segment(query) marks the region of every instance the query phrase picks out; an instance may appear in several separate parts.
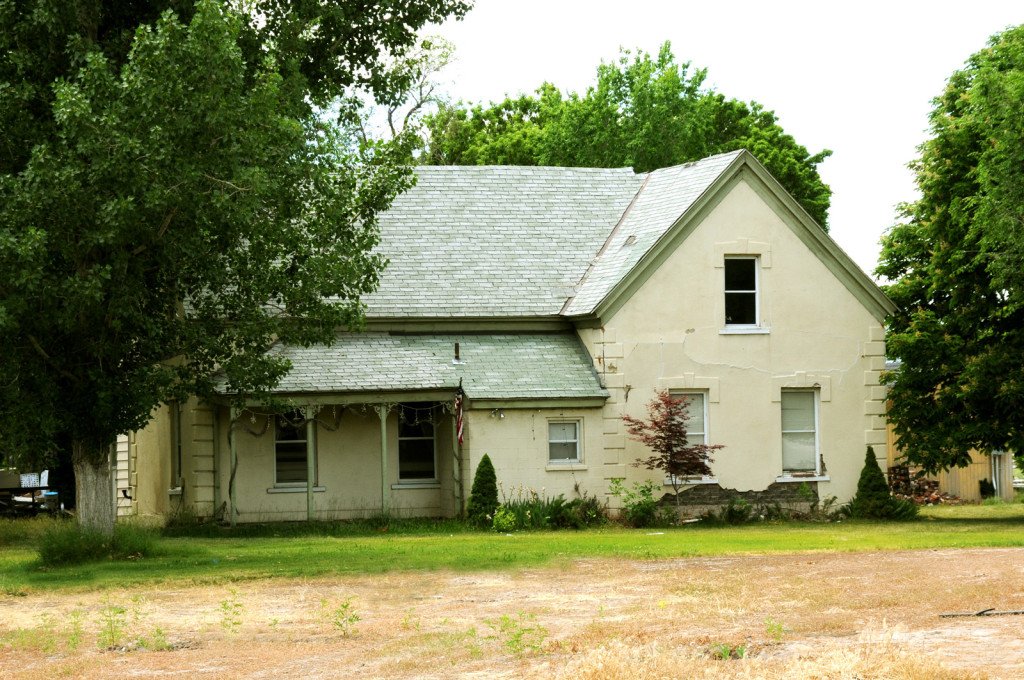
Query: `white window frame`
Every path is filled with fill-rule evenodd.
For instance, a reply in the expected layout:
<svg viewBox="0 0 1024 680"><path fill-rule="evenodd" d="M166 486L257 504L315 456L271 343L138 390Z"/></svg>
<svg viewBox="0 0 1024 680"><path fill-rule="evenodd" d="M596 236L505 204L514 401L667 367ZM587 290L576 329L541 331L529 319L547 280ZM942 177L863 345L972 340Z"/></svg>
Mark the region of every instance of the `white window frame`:
<svg viewBox="0 0 1024 680"><path fill-rule="evenodd" d="M786 478L804 478L809 477L820 478L822 474L822 460L820 448L820 391L816 389L783 389L780 394L780 429L782 422L782 410L787 394L811 394L813 411L813 430L791 430L781 429L781 437L780 444L782 468L782 476ZM805 434L812 431L814 435L814 457L815 465L814 469L788 470L785 466L785 442L786 434Z"/></svg>
<svg viewBox="0 0 1024 680"><path fill-rule="evenodd" d="M583 453L582 420L570 418L554 418L547 421L547 464L551 466L556 466L579 465L583 463ZM570 442L575 443L576 447L576 458L551 458L551 444L564 444ZM552 425L565 425L572 424L575 428L575 439L552 439Z"/></svg>
<svg viewBox="0 0 1024 680"><path fill-rule="evenodd" d="M301 412L294 411L288 414L273 416L274 420L272 424L274 431L274 488L306 488L310 481L308 477L309 473L308 466L309 429L307 422L293 429L301 431L302 439L278 439L278 423L282 420L289 424L296 419L292 416L302 416ZM282 482L278 480L278 445L284 443L296 443L300 441L304 443L304 462L307 469L307 480L303 482ZM312 474L313 478L312 482L315 488L318 471L318 464L314 441L313 469Z"/></svg>
<svg viewBox="0 0 1024 680"><path fill-rule="evenodd" d="M723 325L726 330L734 329L744 331L760 328L760 320L761 316L760 309L761 288L760 275L760 258L756 256L745 255L724 256L722 286L723 284ZM732 261L742 261L740 260L752 261L754 265L754 290L731 290L726 287L728 263ZM730 293L754 294L754 323L731 323L728 319L728 307L727 300Z"/></svg>
<svg viewBox="0 0 1024 680"><path fill-rule="evenodd" d="M670 390L670 395L674 398L702 396L702 434L704 438L702 444L706 444L710 441L709 432L709 401L710 395L708 390L694 390ZM694 476L682 478L677 480L677 484L708 484L717 483L717 478L714 474L710 476ZM673 481L671 477L666 477L662 484L665 486L673 486ZM694 418L691 417L690 423L694 422Z"/></svg>
<svg viewBox="0 0 1024 680"><path fill-rule="evenodd" d="M399 413L398 432L398 485L417 484L433 484L438 482L437 433L437 424L435 415L436 405L431 403L430 408L431 414L431 436L402 436L401 412ZM431 441L431 446L433 457L433 477L402 477L402 441ZM416 411L428 409L428 407L418 402L414 404L404 404L401 408L409 408Z"/></svg>

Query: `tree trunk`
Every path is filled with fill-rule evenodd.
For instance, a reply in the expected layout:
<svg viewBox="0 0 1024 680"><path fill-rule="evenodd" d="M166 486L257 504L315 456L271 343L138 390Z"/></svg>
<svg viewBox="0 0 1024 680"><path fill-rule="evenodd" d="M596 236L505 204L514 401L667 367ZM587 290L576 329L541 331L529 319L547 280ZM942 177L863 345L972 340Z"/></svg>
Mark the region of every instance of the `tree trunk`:
<svg viewBox="0 0 1024 680"><path fill-rule="evenodd" d="M102 450L91 449L79 441L73 441L72 446L72 459L75 476L76 490L76 512L80 527L98 531L107 536L113 536L116 508L111 483L112 477L109 448Z"/></svg>

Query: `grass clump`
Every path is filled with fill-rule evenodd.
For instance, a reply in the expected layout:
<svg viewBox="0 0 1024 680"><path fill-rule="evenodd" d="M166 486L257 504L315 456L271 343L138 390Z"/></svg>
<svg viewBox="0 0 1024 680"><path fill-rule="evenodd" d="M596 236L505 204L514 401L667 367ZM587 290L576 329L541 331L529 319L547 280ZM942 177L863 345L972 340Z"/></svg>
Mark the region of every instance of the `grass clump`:
<svg viewBox="0 0 1024 680"><path fill-rule="evenodd" d="M157 552L157 533L153 530L130 524L116 524L112 538L96 530L84 528L73 522L64 522L50 528L39 536L38 543L39 558L44 566L70 565L109 560L127 560L154 556Z"/></svg>

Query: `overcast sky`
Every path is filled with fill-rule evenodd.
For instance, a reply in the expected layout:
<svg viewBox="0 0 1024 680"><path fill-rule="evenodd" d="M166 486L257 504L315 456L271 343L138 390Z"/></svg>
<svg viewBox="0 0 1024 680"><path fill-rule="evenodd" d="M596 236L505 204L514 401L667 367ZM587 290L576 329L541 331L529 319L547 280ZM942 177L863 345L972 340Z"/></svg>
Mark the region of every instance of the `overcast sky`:
<svg viewBox="0 0 1024 680"><path fill-rule="evenodd" d="M916 147L926 138L931 99L940 94L948 77L972 54L982 49L992 34L1024 21L1024 3L991 0L911 2L898 0L845 3L780 1L772 2L699 2L648 0L593 1L563 0L479 0L464 20L430 28L427 33L440 34L455 43L457 61L441 76L451 98L475 102L501 101L506 94L531 93L546 80L563 90L583 92L594 83L597 64L617 59L620 46L656 54L663 41L670 41L677 61L708 69L707 84L731 99L754 100L775 111L783 128L812 153L828 148L835 153L818 168L833 192L830 216L831 234L868 274L876 267L881 233L895 221L897 203L914 200L916 192L907 164L916 157Z"/></svg>

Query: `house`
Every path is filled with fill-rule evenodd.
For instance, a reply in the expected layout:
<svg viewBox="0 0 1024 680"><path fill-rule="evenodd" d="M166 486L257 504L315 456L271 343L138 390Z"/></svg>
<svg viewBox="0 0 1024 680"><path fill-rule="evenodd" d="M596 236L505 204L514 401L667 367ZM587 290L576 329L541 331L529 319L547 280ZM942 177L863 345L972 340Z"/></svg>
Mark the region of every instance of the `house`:
<svg viewBox="0 0 1024 680"><path fill-rule="evenodd" d="M883 319L896 308L748 152L738 151L648 173L622 169L510 167L418 167L418 183L381 218L382 250L391 261L377 291L366 298L368 327L360 334L340 333L332 347L274 347L270 351L290 359L293 369L275 390L288 412L272 413L256 402L240 410L230 407L231 385L222 384L223 402L171 404L160 409L150 426L123 441L117 458L120 513L158 520L178 511L239 522L347 518L383 512L405 516L455 516L464 508L477 462L488 453L505 488L523 486L570 499L583 492L605 498L612 478L653 479L671 494L671 484L631 465L646 450L626 436L621 415L641 416L658 388L690 396L691 437L726 446L715 456L712 478L688 479L680 501L691 510L739 496L758 503L853 497L866 446L886 444Z"/></svg>

